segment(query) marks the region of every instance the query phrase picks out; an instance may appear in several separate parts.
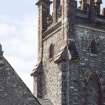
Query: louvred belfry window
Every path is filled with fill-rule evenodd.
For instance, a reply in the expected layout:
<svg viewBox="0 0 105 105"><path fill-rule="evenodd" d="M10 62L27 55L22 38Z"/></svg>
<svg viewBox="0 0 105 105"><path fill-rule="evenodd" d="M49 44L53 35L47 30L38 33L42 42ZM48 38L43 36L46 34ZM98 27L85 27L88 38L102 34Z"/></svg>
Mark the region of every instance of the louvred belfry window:
<svg viewBox="0 0 105 105"><path fill-rule="evenodd" d="M61 15L62 3L62 1L58 0L57 1L57 17L59 18Z"/></svg>

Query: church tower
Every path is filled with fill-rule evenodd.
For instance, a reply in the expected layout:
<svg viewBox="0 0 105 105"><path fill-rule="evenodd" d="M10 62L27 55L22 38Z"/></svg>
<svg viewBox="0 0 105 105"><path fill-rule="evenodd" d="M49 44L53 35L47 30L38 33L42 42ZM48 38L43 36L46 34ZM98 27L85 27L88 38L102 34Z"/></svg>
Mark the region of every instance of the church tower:
<svg viewBox="0 0 105 105"><path fill-rule="evenodd" d="M39 1L35 4L38 6L39 15L38 20L39 18L38 29L39 29L38 34L38 38L39 42L38 46L38 63L34 69L31 75L33 76L34 80L34 94L39 100L42 104L47 101L49 104L54 105L100 105L105 103L105 14L104 16L105 9L103 9L103 15L100 13L101 9L100 10L102 1L100 0L80 0L80 3L78 7L78 1L74 0L37 0Z"/></svg>

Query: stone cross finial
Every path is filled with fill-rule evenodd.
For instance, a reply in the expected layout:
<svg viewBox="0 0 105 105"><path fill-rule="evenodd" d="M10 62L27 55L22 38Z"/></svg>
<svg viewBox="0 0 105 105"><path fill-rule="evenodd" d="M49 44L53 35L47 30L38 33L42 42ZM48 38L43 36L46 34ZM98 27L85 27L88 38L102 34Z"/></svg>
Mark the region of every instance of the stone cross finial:
<svg viewBox="0 0 105 105"><path fill-rule="evenodd" d="M0 43L0 56L2 56L3 55L2 46Z"/></svg>

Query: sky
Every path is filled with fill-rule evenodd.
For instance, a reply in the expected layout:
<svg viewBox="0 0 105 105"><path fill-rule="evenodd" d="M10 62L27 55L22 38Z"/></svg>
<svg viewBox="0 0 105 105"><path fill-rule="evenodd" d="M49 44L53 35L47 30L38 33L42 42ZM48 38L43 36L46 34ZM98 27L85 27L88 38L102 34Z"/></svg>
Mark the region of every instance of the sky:
<svg viewBox="0 0 105 105"><path fill-rule="evenodd" d="M6 58L18 74L30 89L32 92L33 82L32 84L33 80L32 77L30 75L37 61L37 46L38 41L37 37L38 27L37 28L38 22L37 24L38 16L38 11L36 5L35 7L35 2L38 0L0 0L0 43L2 44L5 58Z"/></svg>
<svg viewBox="0 0 105 105"><path fill-rule="evenodd" d="M33 86L32 84L33 80L31 76L30 75L36 63L37 59L37 22L37 8L35 5L36 0L0 0L0 43L2 44L5 58L6 58L18 74L30 89L31 91Z"/></svg>

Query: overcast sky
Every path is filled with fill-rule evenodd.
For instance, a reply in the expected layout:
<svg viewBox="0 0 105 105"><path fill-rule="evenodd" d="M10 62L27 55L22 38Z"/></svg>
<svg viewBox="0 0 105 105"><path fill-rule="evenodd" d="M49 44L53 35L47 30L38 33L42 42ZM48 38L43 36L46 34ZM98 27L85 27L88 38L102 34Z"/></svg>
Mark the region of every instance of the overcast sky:
<svg viewBox="0 0 105 105"><path fill-rule="evenodd" d="M32 77L30 76L30 72L31 74L33 68L36 63L37 59L37 26L37 7L34 5L37 0L0 0L0 42L3 46L4 55L13 67L15 70L24 81L31 90L32 90Z"/></svg>
<svg viewBox="0 0 105 105"><path fill-rule="evenodd" d="M1 43L3 47L4 55L15 70L20 76L31 90L32 90L32 78L30 75L31 71L32 73L32 69L33 69L37 59L37 10L34 4L35 4L35 0L0 0L0 43Z"/></svg>

